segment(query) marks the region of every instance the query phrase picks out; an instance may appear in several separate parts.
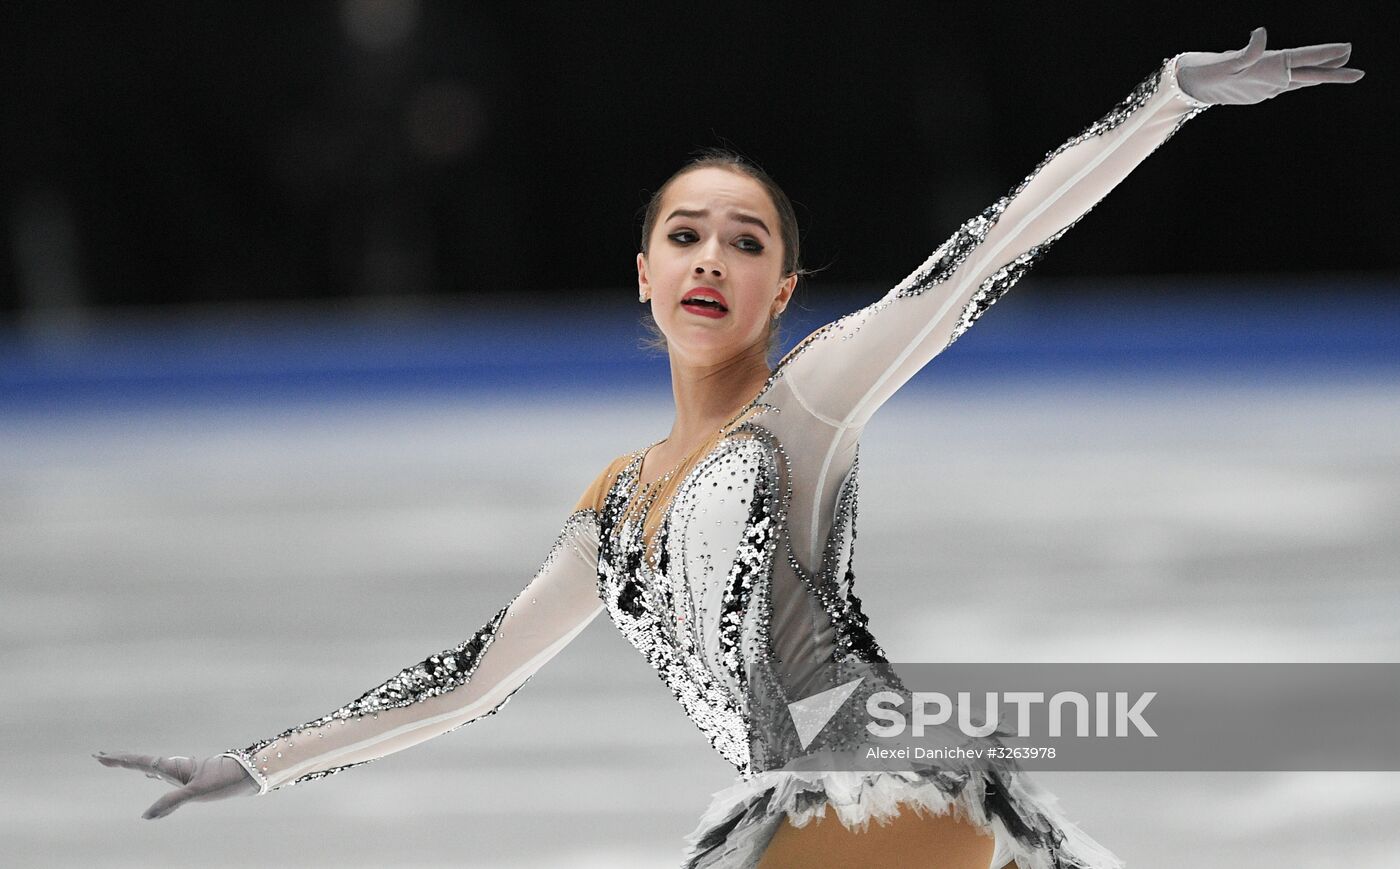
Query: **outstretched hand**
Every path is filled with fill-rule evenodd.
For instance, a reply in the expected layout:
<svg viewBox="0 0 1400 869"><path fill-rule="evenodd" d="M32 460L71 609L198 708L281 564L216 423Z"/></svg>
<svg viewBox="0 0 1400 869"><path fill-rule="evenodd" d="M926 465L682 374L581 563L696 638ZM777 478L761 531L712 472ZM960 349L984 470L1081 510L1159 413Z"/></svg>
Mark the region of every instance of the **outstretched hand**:
<svg viewBox="0 0 1400 869"><path fill-rule="evenodd" d="M179 756L165 757L135 754L107 754L99 752L93 756L106 767L131 769L142 772L148 777L159 779L178 788L168 792L149 807L142 817L148 819L163 818L188 801L208 801L244 795L257 795L260 791L259 785L239 762L228 756L218 756L201 759Z"/></svg>
<svg viewBox="0 0 1400 869"><path fill-rule="evenodd" d="M1205 103L1243 105L1258 103L1284 92L1325 83L1354 83L1363 77L1364 71L1343 66L1351 54L1351 43L1331 43L1277 50L1265 50L1267 34L1264 27L1258 27L1251 34L1248 44L1242 49L1224 53L1186 52L1178 60L1177 83L1190 96Z"/></svg>

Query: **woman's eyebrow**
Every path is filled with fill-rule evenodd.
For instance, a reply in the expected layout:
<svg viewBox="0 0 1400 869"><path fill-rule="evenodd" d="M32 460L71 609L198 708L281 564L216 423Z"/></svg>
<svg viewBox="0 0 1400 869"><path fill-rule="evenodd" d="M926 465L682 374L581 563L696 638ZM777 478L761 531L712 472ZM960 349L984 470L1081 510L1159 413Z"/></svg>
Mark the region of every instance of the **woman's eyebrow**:
<svg viewBox="0 0 1400 869"><path fill-rule="evenodd" d="M739 222L752 224L761 228L771 236L771 232L764 222L758 217L741 212L733 211L728 215L733 219ZM695 210L681 209L676 209L665 219L668 221L676 217L689 217L700 218L709 216L708 209Z"/></svg>

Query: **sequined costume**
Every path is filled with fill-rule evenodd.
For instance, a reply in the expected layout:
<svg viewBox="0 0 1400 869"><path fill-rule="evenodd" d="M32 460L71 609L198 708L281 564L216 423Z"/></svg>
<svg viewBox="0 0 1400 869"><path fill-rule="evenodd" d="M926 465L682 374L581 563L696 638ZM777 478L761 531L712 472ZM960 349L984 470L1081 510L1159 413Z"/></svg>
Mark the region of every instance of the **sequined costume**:
<svg viewBox="0 0 1400 869"><path fill-rule="evenodd" d="M946 769L917 772L794 772L805 747L775 724L773 710L839 683L857 665L884 660L853 589L858 439L873 413L920 368L956 340L1074 224L1185 122L1208 107L1178 89L1172 57L1102 118L1052 152L1014 189L964 224L918 268L879 300L816 330L783 358L754 400L671 473L639 486L649 447L617 458L590 486L567 519L544 563L525 589L467 640L405 670L329 715L231 753L260 781L262 792L322 777L386 755L498 711L510 696L603 610L647 659L718 753L741 773L735 786L718 794L690 840L685 867L753 867L785 814L799 824L830 807L853 829L912 805L938 812L954 810L996 836L995 868L1014 858L1022 869L1119 866L1115 858L1078 830L1026 776Z"/></svg>

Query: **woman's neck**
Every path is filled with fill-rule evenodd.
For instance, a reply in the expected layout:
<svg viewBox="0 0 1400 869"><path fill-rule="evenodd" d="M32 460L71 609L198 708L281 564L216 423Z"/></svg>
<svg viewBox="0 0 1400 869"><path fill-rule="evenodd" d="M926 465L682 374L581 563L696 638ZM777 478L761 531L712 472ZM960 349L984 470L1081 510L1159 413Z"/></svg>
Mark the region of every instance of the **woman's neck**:
<svg viewBox="0 0 1400 869"><path fill-rule="evenodd" d="M671 355L671 373L676 416L666 441L674 449L687 449L707 438L729 421L757 394L771 374L762 344L752 350L722 363L707 365L694 365Z"/></svg>

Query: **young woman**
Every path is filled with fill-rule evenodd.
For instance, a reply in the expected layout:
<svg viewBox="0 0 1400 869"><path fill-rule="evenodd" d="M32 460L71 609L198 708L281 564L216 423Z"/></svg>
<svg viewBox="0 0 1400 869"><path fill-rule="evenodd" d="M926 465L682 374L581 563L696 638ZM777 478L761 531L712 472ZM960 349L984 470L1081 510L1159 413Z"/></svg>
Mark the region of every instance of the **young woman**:
<svg viewBox="0 0 1400 869"><path fill-rule="evenodd" d="M683 167L658 190L645 215L637 267L640 300L649 305L669 354L676 415L667 437L614 460L583 493L537 574L524 590L465 642L427 658L334 712L239 750L209 758L100 755L104 765L137 769L178 786L148 809L146 818L162 817L187 801L260 793L329 775L397 751L492 713L603 610L654 667L720 755L737 767L742 779L718 795L691 838L686 867L939 867L945 869L1108 867L1120 862L1061 815L1052 798L1014 768L929 767L917 770L838 770L813 761L820 751L838 751L860 737L832 725L817 743L797 737L786 704L853 681L883 659L851 586L858 440L871 415L910 377L969 328L1065 232L1189 119L1215 104L1250 104L1313 84L1355 82L1363 73L1346 67L1349 43L1267 52L1261 27L1242 50L1223 53L1184 53L1164 62L1104 117L1052 152L1014 189L968 222L885 297L812 333L769 370L770 337L801 275L796 220L788 198L759 168L731 154L710 152ZM859 685L858 698L882 687L875 677Z"/></svg>

